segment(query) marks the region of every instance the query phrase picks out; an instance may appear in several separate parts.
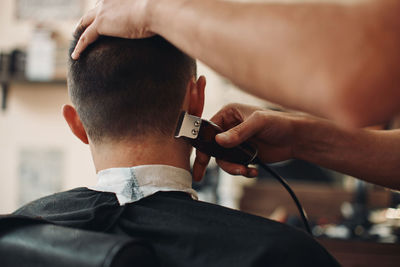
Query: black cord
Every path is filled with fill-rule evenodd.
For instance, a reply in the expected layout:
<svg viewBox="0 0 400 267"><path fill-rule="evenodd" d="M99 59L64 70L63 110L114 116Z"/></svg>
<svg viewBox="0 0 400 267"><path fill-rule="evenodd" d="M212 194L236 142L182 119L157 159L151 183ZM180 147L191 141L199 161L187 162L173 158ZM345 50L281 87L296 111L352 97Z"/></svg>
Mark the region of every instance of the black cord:
<svg viewBox="0 0 400 267"><path fill-rule="evenodd" d="M312 235L311 229L309 225L308 219L306 213L294 192L290 187L283 177L282 177L276 172L267 165L262 162L259 158L256 158L255 163L260 165L263 169L270 173L275 179L279 181L282 185L288 192L291 196L295 203L299 212L305 228L307 232L311 235Z"/></svg>

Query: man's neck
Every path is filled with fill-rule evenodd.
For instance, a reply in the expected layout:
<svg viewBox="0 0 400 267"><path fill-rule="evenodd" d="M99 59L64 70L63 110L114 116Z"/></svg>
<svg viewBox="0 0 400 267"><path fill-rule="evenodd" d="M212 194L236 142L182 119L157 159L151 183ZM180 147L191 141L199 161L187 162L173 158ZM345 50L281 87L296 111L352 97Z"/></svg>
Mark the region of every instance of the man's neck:
<svg viewBox="0 0 400 267"><path fill-rule="evenodd" d="M94 145L90 145L94 162L96 168L96 172L106 169L121 167L130 167L142 165L159 164L172 166L185 169L190 171L190 157L191 147L182 140L163 138L147 138L138 139L126 141L110 142Z"/></svg>

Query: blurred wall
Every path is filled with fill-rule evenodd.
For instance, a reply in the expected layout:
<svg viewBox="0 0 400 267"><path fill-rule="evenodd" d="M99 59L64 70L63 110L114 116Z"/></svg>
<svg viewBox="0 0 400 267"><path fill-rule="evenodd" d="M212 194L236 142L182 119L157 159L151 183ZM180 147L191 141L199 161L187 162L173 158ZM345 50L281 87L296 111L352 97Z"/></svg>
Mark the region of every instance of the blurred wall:
<svg viewBox="0 0 400 267"><path fill-rule="evenodd" d="M10 92L7 111L0 113L0 184L1 182L0 193L1 198L0 205L0 213L4 213L12 211L18 204L20 169L20 154L23 149L38 150L46 150L50 149L62 151L64 160L62 171L62 177L53 177L57 179L65 178L60 182L63 189L89 185L95 182L94 172L88 148L72 135L61 114L61 106L65 103L69 102L65 86L45 85L22 85L18 84L12 86Z"/></svg>

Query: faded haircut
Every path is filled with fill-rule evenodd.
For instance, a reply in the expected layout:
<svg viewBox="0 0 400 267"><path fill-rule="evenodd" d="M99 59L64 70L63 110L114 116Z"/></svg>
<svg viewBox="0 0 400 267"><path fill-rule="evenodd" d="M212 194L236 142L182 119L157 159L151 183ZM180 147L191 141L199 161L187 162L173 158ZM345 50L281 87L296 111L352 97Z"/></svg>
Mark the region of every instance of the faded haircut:
<svg viewBox="0 0 400 267"><path fill-rule="evenodd" d="M81 54L79 59L75 61L70 58L69 63L68 85L71 99L91 140L96 143L105 141L139 137L149 135L163 135L172 136L177 119L182 106L188 82L196 75L196 63L194 59L188 56L161 37L157 36L145 39L125 39L102 36ZM70 50L70 56L82 32L75 34Z"/></svg>

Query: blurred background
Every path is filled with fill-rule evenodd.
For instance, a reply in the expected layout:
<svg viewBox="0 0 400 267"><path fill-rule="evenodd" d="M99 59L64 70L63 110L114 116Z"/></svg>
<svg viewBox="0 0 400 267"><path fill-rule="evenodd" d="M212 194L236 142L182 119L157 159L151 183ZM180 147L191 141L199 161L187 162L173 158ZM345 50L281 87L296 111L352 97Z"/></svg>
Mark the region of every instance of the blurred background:
<svg viewBox="0 0 400 267"><path fill-rule="evenodd" d="M0 214L10 213L22 205L37 198L56 192L84 186L90 186L96 184L96 176L88 147L72 135L61 114L62 104L70 103L67 92L66 75L67 50L74 28L80 17L95 4L96 0L0 0L0 199ZM314 235L320 237L321 242L346 266L394 266L399 259L399 234L400 210L397 209L400 199L397 193L356 180L351 177L322 168L306 162L294 160L275 164L271 166L288 180L302 203L310 218ZM193 186L200 192L201 200L219 204L301 227L296 208L288 193L266 173L261 172L258 179L247 179L243 177L233 177L223 172L212 161L203 181ZM199 73L207 77L206 102L204 118L209 118L227 103L238 102L281 110L283 109L242 92L228 81L199 62ZM394 119L388 125L376 125L377 129L397 128L400 124ZM354 0L342 1L351 4Z"/></svg>

